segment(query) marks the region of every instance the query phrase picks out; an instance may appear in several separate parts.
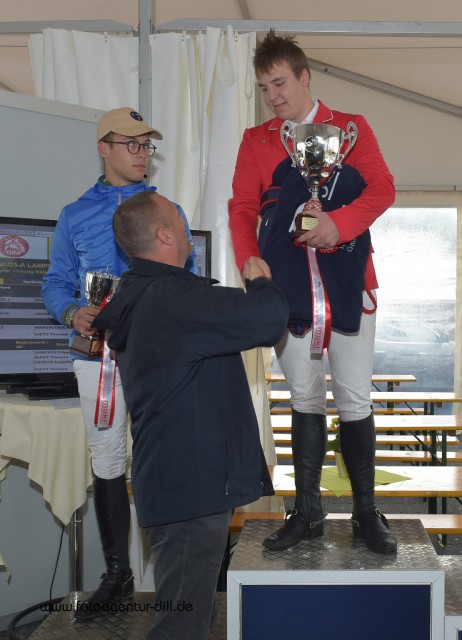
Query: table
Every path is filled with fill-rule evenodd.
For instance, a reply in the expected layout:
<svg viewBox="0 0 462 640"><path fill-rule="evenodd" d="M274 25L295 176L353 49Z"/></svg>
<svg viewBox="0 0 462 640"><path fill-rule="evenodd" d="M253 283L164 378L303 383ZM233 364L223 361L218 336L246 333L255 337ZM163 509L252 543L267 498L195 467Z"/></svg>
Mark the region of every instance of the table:
<svg viewBox="0 0 462 640"><path fill-rule="evenodd" d="M70 565L71 569L70 591L82 591L83 539L82 508L87 499L87 490L92 484L91 461L86 432L78 399L71 399L66 402L74 405L67 408L54 408L65 401L31 401L22 394L9 395L0 390L0 481L6 476L8 464L14 459L28 463L27 476L40 486L53 514L65 525L69 526ZM132 533L129 544L129 553L136 585L142 584L145 535L138 527L136 511L132 502L130 508Z"/></svg>
<svg viewBox="0 0 462 640"><path fill-rule="evenodd" d="M82 570L81 543L82 530L80 509L87 499L87 489L92 483L90 456L87 444L86 430L83 421L80 406L56 409L51 401L31 401L21 394L9 395L0 391L0 475L0 480L5 477L6 467L13 458L28 463L28 477L42 488L44 498L49 504L53 514L65 525L69 524L69 534L71 561L71 590L80 591Z"/></svg>
<svg viewBox="0 0 462 640"><path fill-rule="evenodd" d="M31 401L21 394L9 395L0 392L0 470L5 470L12 458L28 463L28 477L42 487L44 499L48 502L53 513L65 526L69 523L74 512L85 503L87 489L92 483L90 456L87 444L86 430L83 421L80 406L56 409L50 401Z"/></svg>

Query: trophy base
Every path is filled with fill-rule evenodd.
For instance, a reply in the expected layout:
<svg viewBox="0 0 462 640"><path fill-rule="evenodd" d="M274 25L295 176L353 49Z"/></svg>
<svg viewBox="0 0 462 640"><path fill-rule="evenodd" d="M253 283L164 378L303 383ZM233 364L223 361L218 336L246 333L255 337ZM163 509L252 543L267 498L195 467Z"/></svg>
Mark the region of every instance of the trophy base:
<svg viewBox="0 0 462 640"><path fill-rule="evenodd" d="M103 339L97 338L87 337L77 334L74 338L70 348L70 352L90 358L98 358L102 356L104 343Z"/></svg>
<svg viewBox="0 0 462 640"><path fill-rule="evenodd" d="M293 237L296 238L300 237L308 231L310 231L315 228L319 224L319 220L313 216L304 212L297 214L295 221L296 230L293 233Z"/></svg>

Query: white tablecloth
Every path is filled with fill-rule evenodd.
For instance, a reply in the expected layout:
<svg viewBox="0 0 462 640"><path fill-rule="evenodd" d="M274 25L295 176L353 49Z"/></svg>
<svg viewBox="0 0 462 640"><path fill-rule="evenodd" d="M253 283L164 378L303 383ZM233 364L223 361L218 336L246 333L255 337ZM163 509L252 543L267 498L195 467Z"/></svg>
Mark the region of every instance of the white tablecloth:
<svg viewBox="0 0 462 640"><path fill-rule="evenodd" d="M86 430L84 425L78 400L72 400L67 403L75 406L68 408L55 408L56 403L52 401L31 401L23 395L10 395L0 392L0 481L6 477L7 466L13 458L28 463L28 477L42 487L44 498L49 504L54 515L64 524L68 524L74 511L83 505L87 498L87 489L92 483L90 455L87 444ZM143 532L138 528L136 512L131 498L131 529L129 553L137 590L153 591L152 563L150 563L150 547ZM8 567L3 566L7 576L9 577ZM4 564L0 555L0 567ZM132 441L129 436L129 448Z"/></svg>
<svg viewBox="0 0 462 640"><path fill-rule="evenodd" d="M87 487L92 483L90 459L85 428L79 405L68 408L55 408L52 401L31 401L21 394L7 395L2 391L0 398L0 480L4 479L7 465L12 458L28 463L28 477L42 487L44 498L49 504L54 515L64 524L68 524L74 511L85 503ZM75 400L67 403L75 405Z"/></svg>

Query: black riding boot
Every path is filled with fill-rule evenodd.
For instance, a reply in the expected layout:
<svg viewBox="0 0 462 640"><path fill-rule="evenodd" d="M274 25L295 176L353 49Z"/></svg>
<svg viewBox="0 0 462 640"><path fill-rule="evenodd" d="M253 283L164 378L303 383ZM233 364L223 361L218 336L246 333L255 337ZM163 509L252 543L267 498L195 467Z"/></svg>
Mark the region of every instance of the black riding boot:
<svg viewBox="0 0 462 640"><path fill-rule="evenodd" d="M368 547L373 551L379 553L392 553L397 551L396 537L389 531L388 523L385 517L376 507L374 495L375 461L375 450L376 444L374 420L372 413L369 417L360 420L340 423L340 440L341 450L350 479L353 493L353 512L352 519L354 536L364 538Z"/></svg>
<svg viewBox="0 0 462 640"><path fill-rule="evenodd" d="M94 476L93 486L95 510L107 569L97 590L76 610L75 617L77 621L86 621L103 613L111 613L108 609L108 604L121 602L128 599L133 593L133 576L130 568L128 552L128 539L130 524L130 510L125 475L118 478L107 480Z"/></svg>
<svg viewBox="0 0 462 640"><path fill-rule="evenodd" d="M295 545L305 538L315 538L323 535L325 513L322 508L320 497L320 481L322 467L326 451L327 439L326 419L324 415L301 413L292 409L292 452L294 465L296 493L294 508L286 513L285 524L263 541L263 546L272 550L283 550Z"/></svg>

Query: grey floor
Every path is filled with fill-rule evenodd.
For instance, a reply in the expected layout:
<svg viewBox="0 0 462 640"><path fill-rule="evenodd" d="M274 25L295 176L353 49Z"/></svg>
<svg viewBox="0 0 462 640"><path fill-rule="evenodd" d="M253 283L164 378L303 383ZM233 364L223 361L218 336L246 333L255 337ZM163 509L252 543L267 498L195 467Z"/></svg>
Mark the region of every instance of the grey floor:
<svg viewBox="0 0 462 640"><path fill-rule="evenodd" d="M53 612L43 621L21 627L15 631L14 639L49 640L143 640L154 623L155 614L146 606L154 601L154 593L135 593L133 597L133 603L139 605L138 610L125 612L118 612L110 616L102 616L87 623L75 623L72 610L66 611ZM217 618L214 625L209 634L208 640L226 640L226 625L227 621L226 602L226 593L217 593ZM90 594L81 592L73 592L62 601L65 606L70 607L77 598L81 600ZM0 636L2 638L8 638L8 634Z"/></svg>

